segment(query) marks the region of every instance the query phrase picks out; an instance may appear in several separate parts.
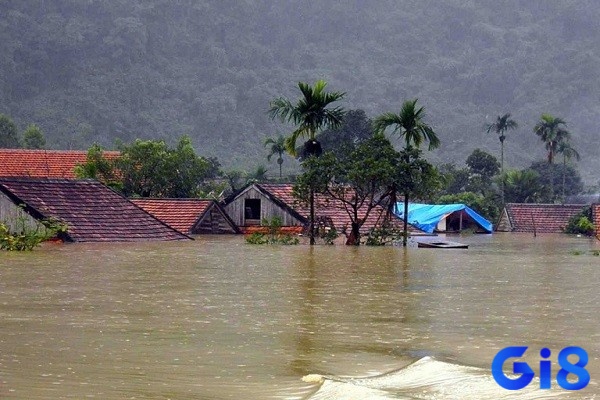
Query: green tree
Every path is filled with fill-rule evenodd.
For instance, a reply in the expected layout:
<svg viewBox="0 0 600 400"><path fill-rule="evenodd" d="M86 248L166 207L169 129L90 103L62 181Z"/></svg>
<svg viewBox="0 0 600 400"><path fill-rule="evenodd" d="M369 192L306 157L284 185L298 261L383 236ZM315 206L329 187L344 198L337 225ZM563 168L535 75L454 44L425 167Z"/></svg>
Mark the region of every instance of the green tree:
<svg viewBox="0 0 600 400"><path fill-rule="evenodd" d="M268 170L267 169L264 165L260 165L256 167L256 169L247 175L247 183L257 183L264 182L268 181L267 174Z"/></svg>
<svg viewBox="0 0 600 400"><path fill-rule="evenodd" d="M560 142L569 139L570 133L565 129L566 122L560 118L552 116L551 114L544 113L534 127L534 133L539 136L544 143L547 154L547 158L548 164L552 165ZM552 176L551 180L550 193L551 201L554 201L554 180ZM551 172L554 170L551 167Z"/></svg>
<svg viewBox="0 0 600 400"><path fill-rule="evenodd" d="M367 219L372 211L376 207L389 196L389 188L392 182L397 178L399 154L384 135L377 134L356 146L352 151L345 153L342 157L338 157L332 152L326 152L320 157L311 157L305 161L305 173L300 176L294 188L294 195L302 201L309 201L313 188L318 193L322 193L338 202L351 220L351 228L346 241L346 245L360 245L360 229Z"/></svg>
<svg viewBox="0 0 600 400"><path fill-rule="evenodd" d="M490 124L486 125L487 133L493 132L497 133L501 144L501 152L500 171L502 175L504 172L504 142L506 138L506 132L512 129L516 129L518 126L517 122L510 118L512 114L507 113L501 116L497 116L496 121ZM502 185L501 190L502 202L504 202L504 188Z"/></svg>
<svg viewBox="0 0 600 400"><path fill-rule="evenodd" d="M3 114L0 114L0 148L19 148L20 146L17 128L13 121L7 116Z"/></svg>
<svg viewBox="0 0 600 400"><path fill-rule="evenodd" d="M359 144L372 137L374 132L372 121L366 115L365 111L361 110L348 110L344 115L340 126L336 128L328 128L319 134L319 140L324 150L333 152L338 157L344 156L347 152L351 151Z"/></svg>
<svg viewBox="0 0 600 400"><path fill-rule="evenodd" d="M265 139L265 146L269 148L269 153L267 157L267 161L271 161L272 156L277 155L277 163L279 167L279 179L282 180L282 173L283 155L286 151L285 144L285 138L283 135L279 135L276 139L270 138Z"/></svg>
<svg viewBox="0 0 600 400"><path fill-rule="evenodd" d="M408 234L408 225L407 220L409 199L419 198L425 201L435 197L443 185L443 177L438 173L437 169L423 158L421 150L410 146L400 151L399 161L395 174L394 188L398 188L404 199L403 240L403 246L406 246Z"/></svg>
<svg viewBox="0 0 600 400"><path fill-rule="evenodd" d="M94 179L118 191L122 191L123 187L120 177L116 170L114 161L109 160L104 157L103 149L99 144L94 144L88 149L85 164L75 166L75 175L81 179Z"/></svg>
<svg viewBox="0 0 600 400"><path fill-rule="evenodd" d="M319 80L312 86L302 82L297 83L302 95L295 105L287 99L280 97L271 102L269 112L272 118L278 118L284 122L292 123L297 127L286 140L286 149L291 155L296 156L296 142L299 137L308 137L304 145L304 154L311 156L319 156L322 152L322 148L316 137L320 130L327 128L334 128L340 126L345 111L340 107L331 107L332 103L343 99L345 92L329 92L325 91L327 83L323 80ZM314 195L311 194L310 198L309 236L311 245L315 244L314 233Z"/></svg>
<svg viewBox="0 0 600 400"><path fill-rule="evenodd" d="M574 166L569 164L563 165L562 163L558 164L549 164L545 161L538 161L532 163L529 168L538 174L540 183L546 188L546 197L542 200L546 202L551 202L555 200L556 195L552 195L551 187L559 187L562 183L562 179L564 176L565 184L565 196L574 195L581 193L584 187L582 179L578 171Z"/></svg>
<svg viewBox="0 0 600 400"><path fill-rule="evenodd" d="M573 159L579 161L581 157L577 150L569 143L571 142L564 140L566 141L561 141L558 145L557 149L557 153L562 155L563 157L562 183L562 195L561 197L564 205L565 199L566 175L567 171L567 161Z"/></svg>
<svg viewBox="0 0 600 400"><path fill-rule="evenodd" d="M317 134L324 128L335 128L341 126L344 110L340 107L330 107L332 103L343 99L345 92L329 92L325 91L327 84L324 80L319 80L312 86L302 82L297 83L302 95L295 105L290 100L283 98L277 98L271 102L269 112L272 118L278 118L284 122L292 123L297 127L286 140L286 149L292 156L296 156L296 143L298 138L305 136L308 140L303 148L308 155L319 155L322 151L321 145L316 139Z"/></svg>
<svg viewBox="0 0 600 400"><path fill-rule="evenodd" d="M547 187L541 183L540 176L537 172L531 169L525 169L523 170L506 171L500 178L504 180L505 192L505 201L511 203L530 203L541 202L548 198Z"/></svg>
<svg viewBox="0 0 600 400"><path fill-rule="evenodd" d="M425 115L423 107L417 108L417 99L406 101L403 103L399 114L388 112L377 117L374 121L374 128L376 132L383 132L390 127L394 128L391 132L399 135L404 138L405 144L403 156L406 158L401 161L405 166L405 169L410 170L406 164L412 160L420 163L420 153L412 153L412 146L418 149L423 142L428 142L428 146L429 150L439 147L440 143L439 139L434 131L424 120ZM413 193L411 181L407 181L408 188L399 188L405 192L404 201L404 215L408 215L408 208L409 196ZM391 215L392 209L396 203L398 187L394 184L391 190L390 205L388 209L388 214ZM404 222L404 229L403 246L407 245L407 237L408 229L407 220L405 217ZM416 158L413 154L417 154Z"/></svg>
<svg viewBox="0 0 600 400"><path fill-rule="evenodd" d="M132 144L123 144L119 146L120 156L107 166L104 161L94 162L97 157L97 149L91 148L92 162L88 165L82 166L81 172L91 175L110 174L110 167L117 171L115 175L118 182L114 186L120 187L125 196L154 197L170 197L174 198L193 197L198 193L204 180L210 177L212 163L202 157L197 156L188 136L182 136L175 147L170 149L164 141L136 139Z"/></svg>
<svg viewBox="0 0 600 400"><path fill-rule="evenodd" d="M34 124L30 124L23 133L23 147L27 149L44 149L46 145L46 140L42 131L38 126Z"/></svg>
<svg viewBox="0 0 600 400"><path fill-rule="evenodd" d="M479 149L475 149L466 159L466 163L470 170L469 183L466 190L480 193L483 195L491 191L492 183L492 178L497 175L500 169L500 165L495 157L488 153Z"/></svg>

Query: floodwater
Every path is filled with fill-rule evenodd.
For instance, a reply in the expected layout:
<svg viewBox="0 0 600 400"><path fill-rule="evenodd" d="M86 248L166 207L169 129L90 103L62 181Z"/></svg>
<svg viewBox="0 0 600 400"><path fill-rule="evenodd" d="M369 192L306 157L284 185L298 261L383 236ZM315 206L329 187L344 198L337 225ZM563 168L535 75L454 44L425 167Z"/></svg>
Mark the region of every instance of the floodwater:
<svg viewBox="0 0 600 400"><path fill-rule="evenodd" d="M600 248L598 241L559 235L496 234L454 237L450 240L471 244L468 250L428 249L391 247L301 246L255 246L245 244L242 236L200 237L195 242L175 243L46 245L30 253L0 253L0 399L359 399L364 398L435 399L524 398L600 398L600 257L592 253ZM590 385L580 392L567 392L553 380L552 390L505 391L491 379L490 364L495 354L506 346L530 346L524 358L537 372L541 347L552 349L553 377L559 369L556 354L566 346L581 346L589 355Z"/></svg>

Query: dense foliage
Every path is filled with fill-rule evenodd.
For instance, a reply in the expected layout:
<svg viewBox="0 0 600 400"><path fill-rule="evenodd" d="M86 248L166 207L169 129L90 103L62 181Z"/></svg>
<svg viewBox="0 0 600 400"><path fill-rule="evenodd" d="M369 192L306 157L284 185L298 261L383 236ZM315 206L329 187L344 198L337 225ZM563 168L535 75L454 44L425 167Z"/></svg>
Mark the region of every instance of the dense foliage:
<svg viewBox="0 0 600 400"><path fill-rule="evenodd" d="M0 112L13 117L20 133L31 122L46 132L48 148L86 148L96 141L108 149L117 138L130 143L136 138L164 140L173 146L181 134L188 134L200 155L217 157L228 168L249 168L265 157L264 140L282 129L271 121L266 112L271 98L293 95L293 82L326 79L333 90L348 91L343 107L364 109L371 118L404 98L418 97L434 116L430 122L446 140L438 152L427 156L434 162L461 162L476 147L497 155L500 149L497 137L485 133L485 127L500 113L509 112L519 125L505 142L505 168L523 168L545 154L531 130L541 112L555 113L568 121L575 147L581 149L585 181L597 182L592 173L600 168L595 146L583 146L594 142L599 119L600 67L600 6L592 0L546 2L523 0L509 2L449 0L442 2L432 0L286 1L263 0L199 2L195 1L133 0L90 1L72 0L4 0L0 18ZM286 169L298 163L285 163Z"/></svg>
<svg viewBox="0 0 600 400"><path fill-rule="evenodd" d="M200 194L208 180L215 178L219 171L219 166L216 160L208 159L196 155L195 151L188 137L182 136L175 147L171 148L163 141L137 139L133 143L120 145L120 156L112 161L103 157L101 146L95 145L88 150L87 162L77 168L76 172L79 178L92 178L98 180L130 197L152 197L177 198L194 197Z"/></svg>

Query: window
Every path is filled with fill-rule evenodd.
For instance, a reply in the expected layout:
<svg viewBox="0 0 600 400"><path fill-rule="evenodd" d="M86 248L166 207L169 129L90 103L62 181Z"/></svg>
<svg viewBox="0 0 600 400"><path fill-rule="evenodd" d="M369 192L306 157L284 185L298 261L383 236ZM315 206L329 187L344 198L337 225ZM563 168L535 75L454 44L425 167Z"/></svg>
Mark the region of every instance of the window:
<svg viewBox="0 0 600 400"><path fill-rule="evenodd" d="M261 199L245 199L244 207L246 224L260 224L261 212Z"/></svg>

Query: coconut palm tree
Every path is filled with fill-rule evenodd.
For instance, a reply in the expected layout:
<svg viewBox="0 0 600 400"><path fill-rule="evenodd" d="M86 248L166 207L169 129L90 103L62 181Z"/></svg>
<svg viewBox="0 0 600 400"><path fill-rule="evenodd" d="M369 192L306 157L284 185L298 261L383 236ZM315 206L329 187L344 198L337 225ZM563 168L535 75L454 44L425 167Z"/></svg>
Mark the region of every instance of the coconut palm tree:
<svg viewBox="0 0 600 400"><path fill-rule="evenodd" d="M550 194L551 198L554 198L554 180L552 167L559 143L569 140L570 134L565 128L566 122L560 118L552 116L553 115L545 113L541 115L539 122L534 127L534 133L539 136L544 143L547 153L547 159L551 169L551 177Z"/></svg>
<svg viewBox="0 0 600 400"><path fill-rule="evenodd" d="M504 174L504 143L506 136L506 132L510 129L516 129L518 126L517 122L510 118L512 114L507 113L497 117L496 121L490 124L486 125L487 133L493 132L497 133L501 144L501 176L505 175ZM502 180L501 186L501 190L502 204L504 204L504 180Z"/></svg>
<svg viewBox="0 0 600 400"><path fill-rule="evenodd" d="M567 161L573 158L578 161L581 159L580 155L575 148L572 147L569 141L564 140L559 143L556 150L558 154L562 154L563 158L562 183L562 199L563 205L565 200L565 189L566 173L566 169Z"/></svg>
<svg viewBox="0 0 600 400"><path fill-rule="evenodd" d="M384 113L374 119L374 128L376 132L384 132L391 127L393 128L392 133L397 134L404 138L405 143L404 154L410 154L410 150L414 147L418 149L423 142L428 142L428 149L432 150L439 147L440 143L439 139L434 131L429 125L424 122L425 113L423 107L416 107L417 99L412 100L408 100L403 103L399 115L391 112ZM403 246L406 246L408 230L407 222L409 195L409 191L404 191L404 211L403 240ZM397 194L398 188L394 185L391 189L390 204L388 208L388 216L396 205Z"/></svg>
<svg viewBox="0 0 600 400"><path fill-rule="evenodd" d="M342 92L329 92L325 91L327 83L323 80L319 80L312 86L302 82L297 83L302 95L295 105L286 98L277 98L271 102L269 112L272 118L278 118L283 122L291 122L297 127L285 141L286 150L293 156L297 157L296 148L297 138L304 137L308 139L304 146L304 153L308 156L319 156L322 152L321 144L315 139L320 130L327 128L338 128L342 123L344 111L341 107L331 107L331 104L342 99L346 94ZM314 190L311 189L310 200L309 235L311 245L315 244L314 231Z"/></svg>
<svg viewBox="0 0 600 400"><path fill-rule="evenodd" d="M267 138L264 143L265 147L270 146L268 155L266 160L271 161L272 155L278 155L277 162L279 166L279 179L282 180L282 172L283 154L286 150L285 145L285 138L283 135L279 135L276 139L271 138Z"/></svg>

